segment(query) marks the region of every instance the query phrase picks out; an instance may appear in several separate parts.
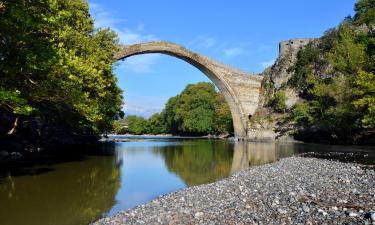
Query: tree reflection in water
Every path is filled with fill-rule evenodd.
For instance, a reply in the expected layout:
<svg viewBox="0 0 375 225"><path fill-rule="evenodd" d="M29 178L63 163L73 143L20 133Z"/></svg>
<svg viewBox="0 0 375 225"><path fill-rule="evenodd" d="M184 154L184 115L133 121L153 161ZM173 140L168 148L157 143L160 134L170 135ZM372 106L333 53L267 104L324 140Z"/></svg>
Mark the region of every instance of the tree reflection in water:
<svg viewBox="0 0 375 225"><path fill-rule="evenodd" d="M218 141L197 140L193 141L184 141L182 145L173 145L154 150L156 153L163 155L168 170L176 174L189 186L213 182L229 175L237 171L245 169L251 166L261 165L273 162L280 158L290 156L294 154L296 150L294 143L288 143L286 148L282 147L286 144L281 144L273 142L236 142Z"/></svg>
<svg viewBox="0 0 375 225"><path fill-rule="evenodd" d="M112 154L111 156L90 156L83 164L81 161L71 162L67 162L50 166L44 169L54 171L39 174L15 176L9 175L1 180L0 187L0 220L2 225L38 225L42 224L57 225L85 225L99 218L104 213L108 212L115 203L115 197L120 185L120 171L115 158ZM33 168L34 172L42 168Z"/></svg>
<svg viewBox="0 0 375 225"><path fill-rule="evenodd" d="M189 186L197 185L211 182L220 179L229 175L231 167L231 163L233 155L233 144L225 141L193 140L195 141L182 141L182 145L172 145L164 147L161 149L154 149L155 152L162 155L165 161L165 163L169 171L174 173L177 175Z"/></svg>

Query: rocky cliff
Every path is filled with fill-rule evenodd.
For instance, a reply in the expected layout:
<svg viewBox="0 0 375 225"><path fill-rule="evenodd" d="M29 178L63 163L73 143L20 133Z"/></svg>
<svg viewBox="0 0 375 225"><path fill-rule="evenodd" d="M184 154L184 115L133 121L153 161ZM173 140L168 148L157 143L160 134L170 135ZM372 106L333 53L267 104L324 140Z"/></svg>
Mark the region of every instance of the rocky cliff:
<svg viewBox="0 0 375 225"><path fill-rule="evenodd" d="M298 38L280 42L279 47L279 56L273 65L265 69L265 71L261 74L263 77L259 103L257 111L250 120L248 126L248 136L250 140L292 140L290 133L293 131L293 124L283 124L280 122L286 116L283 112L276 113L270 110L267 105L276 91L282 89L286 97L285 105L289 110L299 99L297 92L286 85L293 74L293 70L290 68L296 63L298 51L304 48L303 47L317 39L311 38Z"/></svg>

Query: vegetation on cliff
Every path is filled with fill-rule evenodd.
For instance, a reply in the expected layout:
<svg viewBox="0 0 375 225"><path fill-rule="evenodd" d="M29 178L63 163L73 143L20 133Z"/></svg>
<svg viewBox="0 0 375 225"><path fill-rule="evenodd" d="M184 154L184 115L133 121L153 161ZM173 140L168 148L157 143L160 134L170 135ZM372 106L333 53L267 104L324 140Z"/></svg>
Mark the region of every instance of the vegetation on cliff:
<svg viewBox="0 0 375 225"><path fill-rule="evenodd" d="M375 123L375 8L375 0L360 0L355 4L355 17L348 17L336 28L328 30L323 37L312 42L298 52L296 62L289 69L293 74L288 81L277 90L268 105L278 112L282 111L282 106L286 99L280 97L284 87L291 87L297 92L300 99L289 111L289 118L305 131L311 130L320 131L324 130L326 135L334 142L350 143L357 142L356 138L365 135L374 135ZM359 142L366 142L365 139Z"/></svg>
<svg viewBox="0 0 375 225"><path fill-rule="evenodd" d="M126 117L119 123L124 123L128 125L128 132L135 134L158 134L167 133L179 135L200 135L215 134L232 133L233 131L232 119L229 107L222 95L216 91L213 84L205 82L201 82L196 84L190 84L178 95L169 99L164 109L161 113L156 113L147 120L141 117L131 115Z"/></svg>
<svg viewBox="0 0 375 225"><path fill-rule="evenodd" d="M108 29L94 29L92 19L88 11L88 3L83 0L70 1L68 0L50 1L35 0L31 1L21 0L0 0L0 140L15 143L24 143L43 144L43 142L72 143L79 142L84 137L94 137L100 133L110 131L113 127L114 120L121 115L122 97L112 70L113 59L112 54L117 49L118 43L116 34Z"/></svg>

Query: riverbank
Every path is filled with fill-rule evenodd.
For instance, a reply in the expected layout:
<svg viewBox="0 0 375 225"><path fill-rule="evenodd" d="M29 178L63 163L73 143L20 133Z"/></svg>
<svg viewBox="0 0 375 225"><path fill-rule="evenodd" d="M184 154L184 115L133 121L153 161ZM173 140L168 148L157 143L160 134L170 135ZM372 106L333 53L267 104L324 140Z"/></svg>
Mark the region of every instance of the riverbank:
<svg viewBox="0 0 375 225"><path fill-rule="evenodd" d="M187 188L161 197L151 202L120 213L112 217L102 219L94 223L94 225L142 224L321 224L325 223L334 224L375 224L375 170L358 164L344 163L312 158L290 157L271 164L251 168L237 173L225 179L214 183Z"/></svg>
<svg viewBox="0 0 375 225"><path fill-rule="evenodd" d="M215 135L195 136L181 136L170 134L142 134L138 135L132 134L110 134L106 135L102 135L101 141L104 142L125 142L129 140L127 139L211 139L230 140L234 140L234 137L226 134L219 135Z"/></svg>

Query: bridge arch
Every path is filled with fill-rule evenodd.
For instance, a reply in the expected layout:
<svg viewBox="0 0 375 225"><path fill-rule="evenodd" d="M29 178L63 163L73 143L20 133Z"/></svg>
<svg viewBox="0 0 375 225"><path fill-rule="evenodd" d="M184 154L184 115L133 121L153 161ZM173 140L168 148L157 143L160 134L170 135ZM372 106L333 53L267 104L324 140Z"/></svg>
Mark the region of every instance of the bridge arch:
<svg viewBox="0 0 375 225"><path fill-rule="evenodd" d="M246 139L247 135L247 126L249 115L253 114L257 106L259 94L259 90L254 96L250 95L250 102L248 95L240 95L236 89L244 84L250 84L249 88L253 87L260 88L260 84L261 78L258 76L250 75L217 62L209 58L190 51L179 45L173 43L161 41L157 41L151 42L123 46L121 50L115 54L115 60L122 60L135 55L154 53L159 53L175 57L185 61L198 69L210 79L218 88L225 98L229 105L232 116L235 135L236 138L241 139ZM245 104L251 105L250 110ZM247 82L241 82L245 80Z"/></svg>

